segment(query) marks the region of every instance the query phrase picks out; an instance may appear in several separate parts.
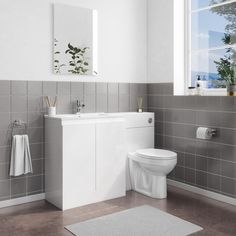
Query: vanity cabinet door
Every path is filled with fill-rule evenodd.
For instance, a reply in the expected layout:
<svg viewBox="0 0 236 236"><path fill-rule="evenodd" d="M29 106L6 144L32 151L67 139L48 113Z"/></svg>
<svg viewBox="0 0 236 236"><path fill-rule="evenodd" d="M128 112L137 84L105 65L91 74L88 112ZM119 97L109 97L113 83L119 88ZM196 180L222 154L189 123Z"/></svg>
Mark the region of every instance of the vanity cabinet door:
<svg viewBox="0 0 236 236"><path fill-rule="evenodd" d="M110 121L96 124L96 186L97 194L101 197L99 198L103 200L115 198L125 195L125 189L126 191L125 182L125 166L126 156L125 139L125 135L124 122L117 121L109 122Z"/></svg>
<svg viewBox="0 0 236 236"><path fill-rule="evenodd" d="M63 147L63 194L64 198L63 201L64 209L76 207L94 202L95 190L95 124L89 123L84 123L80 124L72 125L67 125L63 127L63 138L64 142Z"/></svg>

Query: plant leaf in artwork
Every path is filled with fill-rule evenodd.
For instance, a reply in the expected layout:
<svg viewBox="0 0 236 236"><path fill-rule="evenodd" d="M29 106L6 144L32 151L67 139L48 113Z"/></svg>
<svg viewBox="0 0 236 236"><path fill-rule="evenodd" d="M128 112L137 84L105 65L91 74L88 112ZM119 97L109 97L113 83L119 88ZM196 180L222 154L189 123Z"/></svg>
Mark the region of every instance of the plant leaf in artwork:
<svg viewBox="0 0 236 236"><path fill-rule="evenodd" d="M58 51L53 54L60 54L60 52Z"/></svg>
<svg viewBox="0 0 236 236"><path fill-rule="evenodd" d="M67 65L64 64L61 64L59 67L59 69Z"/></svg>
<svg viewBox="0 0 236 236"><path fill-rule="evenodd" d="M82 47L84 48L73 46L70 42L68 45L68 48L65 53L67 54L68 53L70 54L70 58L69 65L71 68L67 71L73 74L84 74L88 71L89 71L87 67L89 66L88 59L88 57L86 57L86 53L87 49L90 49L87 47Z"/></svg>
<svg viewBox="0 0 236 236"><path fill-rule="evenodd" d="M59 60L54 60L55 63L59 63Z"/></svg>
<svg viewBox="0 0 236 236"><path fill-rule="evenodd" d="M69 70L67 71L73 74L75 74L78 73L74 70Z"/></svg>
<svg viewBox="0 0 236 236"><path fill-rule="evenodd" d="M86 69L82 69L82 71L84 74L89 70Z"/></svg>
<svg viewBox="0 0 236 236"><path fill-rule="evenodd" d="M78 53L82 50L80 49L75 47L74 49L75 53Z"/></svg>
<svg viewBox="0 0 236 236"><path fill-rule="evenodd" d="M70 50L74 50L74 48L69 42L68 47Z"/></svg>

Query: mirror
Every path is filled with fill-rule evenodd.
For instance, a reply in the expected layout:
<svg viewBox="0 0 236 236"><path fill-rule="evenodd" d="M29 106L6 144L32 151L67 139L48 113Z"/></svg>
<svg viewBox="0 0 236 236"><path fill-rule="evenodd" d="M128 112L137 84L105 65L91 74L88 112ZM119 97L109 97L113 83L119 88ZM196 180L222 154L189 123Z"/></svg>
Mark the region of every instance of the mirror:
<svg viewBox="0 0 236 236"><path fill-rule="evenodd" d="M92 9L80 8L80 7L61 4L54 4L54 50L53 54L54 62L54 67L53 69L55 74L59 74L86 75L97 75L98 71L97 70L97 11Z"/></svg>

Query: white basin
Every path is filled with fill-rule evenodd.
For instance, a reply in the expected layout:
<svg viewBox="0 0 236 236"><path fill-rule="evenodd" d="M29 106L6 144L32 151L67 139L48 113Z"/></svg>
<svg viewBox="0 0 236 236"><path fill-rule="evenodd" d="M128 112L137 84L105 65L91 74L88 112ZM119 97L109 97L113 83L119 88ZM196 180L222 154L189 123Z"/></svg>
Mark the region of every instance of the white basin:
<svg viewBox="0 0 236 236"><path fill-rule="evenodd" d="M49 118L55 119L68 120L72 120L95 119L115 117L122 117L122 114L116 113L83 113L79 114L62 114L51 117ZM47 118L48 118L48 116L44 116Z"/></svg>
<svg viewBox="0 0 236 236"><path fill-rule="evenodd" d="M89 113L71 114L59 114L55 116L51 117L49 117L53 119L70 120L77 120L90 119L107 118L122 117L126 116L127 117L131 116L132 118L134 114L149 114L147 113L127 112L108 113L101 112L97 113ZM45 115L45 118L50 118L46 115Z"/></svg>

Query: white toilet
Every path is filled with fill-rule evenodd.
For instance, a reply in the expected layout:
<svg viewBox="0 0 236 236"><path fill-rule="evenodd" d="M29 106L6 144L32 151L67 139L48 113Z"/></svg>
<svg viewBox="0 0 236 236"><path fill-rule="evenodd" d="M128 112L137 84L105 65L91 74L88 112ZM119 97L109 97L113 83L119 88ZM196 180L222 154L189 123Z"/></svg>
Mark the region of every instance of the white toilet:
<svg viewBox="0 0 236 236"><path fill-rule="evenodd" d="M128 153L131 184L132 189L138 192L151 197L154 198L162 199L167 197L167 187L166 176L173 170L176 165L177 161L177 154L173 152L167 150L157 149L142 149L135 152Z"/></svg>
<svg viewBox="0 0 236 236"><path fill-rule="evenodd" d="M167 197L167 189L166 176L173 170L176 165L177 161L177 154L173 152L165 150L158 149L154 149L154 140L155 120L154 113L145 112L143 113L121 113L126 119L126 124L127 154L128 158L127 159L126 181L127 191L132 189L133 190L148 196L155 198L162 199Z"/></svg>

